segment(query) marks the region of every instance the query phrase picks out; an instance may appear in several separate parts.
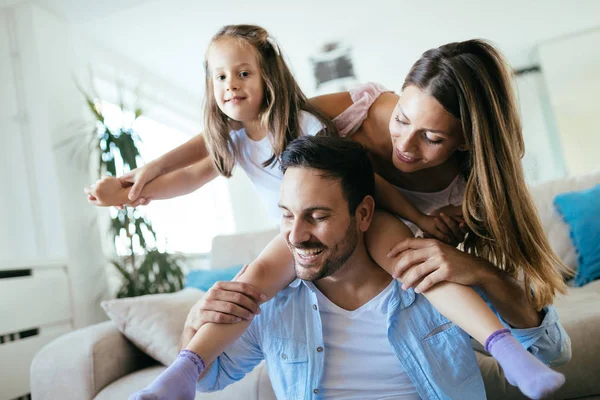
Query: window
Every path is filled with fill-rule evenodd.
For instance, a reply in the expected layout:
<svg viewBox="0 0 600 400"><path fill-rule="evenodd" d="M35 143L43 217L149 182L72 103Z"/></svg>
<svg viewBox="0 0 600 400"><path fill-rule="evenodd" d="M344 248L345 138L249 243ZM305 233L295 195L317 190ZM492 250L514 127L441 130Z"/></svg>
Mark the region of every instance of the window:
<svg viewBox="0 0 600 400"><path fill-rule="evenodd" d="M196 253L206 253L210 251L212 238L217 235L233 233L235 227L227 183L223 177L219 177L195 192L175 199L153 201L147 206L140 207L152 223L160 242L165 243L158 247L171 252ZM159 157L171 149L176 147L188 140L192 136L147 117L141 116L133 126L141 140L139 144L140 153L146 162ZM124 125L133 120L133 114L124 115L118 106L108 103L102 103L105 114L105 122L108 127Z"/></svg>

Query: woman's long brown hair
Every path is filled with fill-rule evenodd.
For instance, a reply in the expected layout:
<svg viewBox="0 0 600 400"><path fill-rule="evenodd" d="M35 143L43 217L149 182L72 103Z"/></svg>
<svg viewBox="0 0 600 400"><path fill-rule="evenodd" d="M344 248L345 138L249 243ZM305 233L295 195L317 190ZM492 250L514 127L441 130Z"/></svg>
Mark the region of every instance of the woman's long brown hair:
<svg viewBox="0 0 600 400"><path fill-rule="evenodd" d="M464 246L466 252L485 258L513 277L523 279L529 300L538 310L552 302L557 291L563 293L567 290L561 273L569 274L570 270L551 249L525 182L521 160L524 154L524 143L521 124L512 88L510 67L501 54L491 43L483 40L470 40L465 42L451 43L428 51L414 64L405 81L404 87L415 85L437 99L443 107L461 122L464 138L469 151L457 153L467 183L463 206L463 216L472 233L467 236Z"/></svg>

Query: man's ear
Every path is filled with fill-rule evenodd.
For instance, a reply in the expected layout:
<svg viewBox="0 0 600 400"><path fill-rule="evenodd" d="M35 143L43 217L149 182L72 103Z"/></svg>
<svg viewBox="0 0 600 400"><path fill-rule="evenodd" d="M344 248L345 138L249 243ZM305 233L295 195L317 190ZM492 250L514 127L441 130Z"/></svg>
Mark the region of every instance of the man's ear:
<svg viewBox="0 0 600 400"><path fill-rule="evenodd" d="M361 202L357 207L355 215L359 228L362 232L366 232L370 225L374 214L375 208L375 202L372 196L365 196Z"/></svg>

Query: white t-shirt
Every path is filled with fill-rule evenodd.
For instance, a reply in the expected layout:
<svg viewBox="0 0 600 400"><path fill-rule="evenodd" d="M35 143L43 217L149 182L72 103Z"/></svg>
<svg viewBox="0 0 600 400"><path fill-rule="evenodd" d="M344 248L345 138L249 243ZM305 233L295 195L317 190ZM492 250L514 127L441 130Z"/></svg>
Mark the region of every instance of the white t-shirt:
<svg viewBox="0 0 600 400"><path fill-rule="evenodd" d="M323 295L312 283L307 282L317 295L323 330L324 344L324 374L320 385L320 398L331 399L363 400L368 399L389 400L393 399L414 400L420 399L414 386L391 347L387 334L387 321L388 305L393 292L392 283L371 300L356 310L350 311L340 308Z"/></svg>
<svg viewBox="0 0 600 400"><path fill-rule="evenodd" d="M262 163L270 158L273 154L272 146L269 135L259 141L254 141L248 137L244 128L238 130L234 130L230 132L236 152L236 164L242 167L254 185L256 190L267 209L268 214L274 223L278 224L281 218L281 214L278 205L280 193L280 188L283 176L280 170L280 163L276 162L267 167L263 167ZM299 120L300 131L298 136L309 135L314 136L324 128L323 124L313 115L304 111L300 111Z"/></svg>

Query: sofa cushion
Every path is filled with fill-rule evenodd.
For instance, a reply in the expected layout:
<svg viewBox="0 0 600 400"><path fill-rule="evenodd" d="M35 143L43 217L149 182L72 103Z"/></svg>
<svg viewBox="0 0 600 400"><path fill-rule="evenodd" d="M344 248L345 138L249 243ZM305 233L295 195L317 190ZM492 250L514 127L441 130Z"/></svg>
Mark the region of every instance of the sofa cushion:
<svg viewBox="0 0 600 400"><path fill-rule="evenodd" d="M570 239L569 225L561 218L554 206L554 199L558 194L573 191L586 189L600 183L600 171L596 171L586 175L573 176L538 184L530 188L533 200L537 208L543 228L547 235L551 246L554 251L563 262L568 266L574 269L577 267L577 255L576 250Z"/></svg>
<svg viewBox="0 0 600 400"><path fill-rule="evenodd" d="M570 227L570 234L572 241L576 248L578 256L578 264L577 273L574 280L575 286L582 286L592 281L600 278L600 184L588 189L560 194L555 198L554 203L559 212Z"/></svg>
<svg viewBox="0 0 600 400"><path fill-rule="evenodd" d="M189 309L203 296L204 292L192 288L188 288L176 293L152 295L103 301L101 305L107 314L116 325L120 332L144 352L164 365L170 365L175 359L179 351L179 341Z"/></svg>
<svg viewBox="0 0 600 400"><path fill-rule="evenodd" d="M276 398L270 384L264 363L263 362L241 380L229 386L221 391L210 393L197 393L196 400L228 400L233 399L256 400L275 400ZM98 393L94 400L103 400L126 399L134 392L143 388L150 384L165 368L164 366L154 366L137 371L122 378L114 382Z"/></svg>

